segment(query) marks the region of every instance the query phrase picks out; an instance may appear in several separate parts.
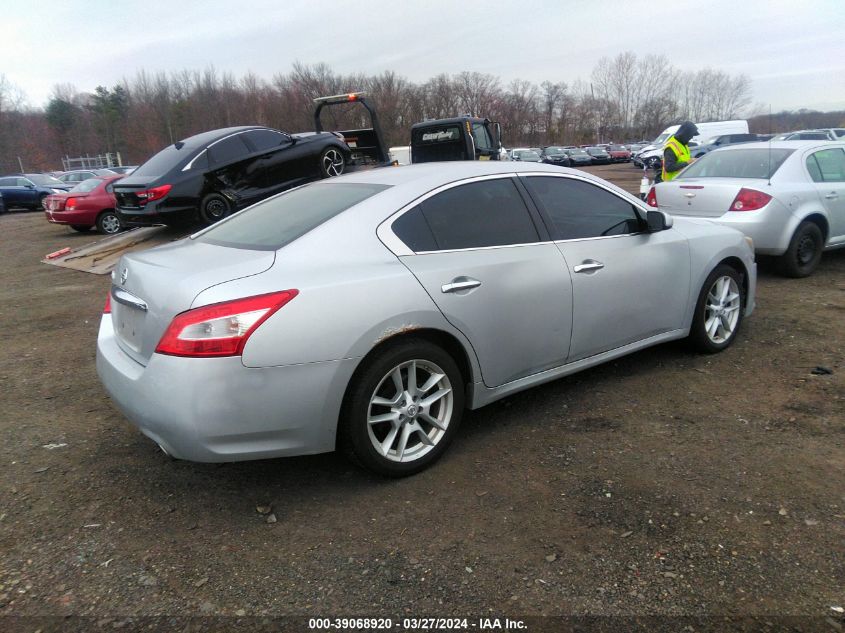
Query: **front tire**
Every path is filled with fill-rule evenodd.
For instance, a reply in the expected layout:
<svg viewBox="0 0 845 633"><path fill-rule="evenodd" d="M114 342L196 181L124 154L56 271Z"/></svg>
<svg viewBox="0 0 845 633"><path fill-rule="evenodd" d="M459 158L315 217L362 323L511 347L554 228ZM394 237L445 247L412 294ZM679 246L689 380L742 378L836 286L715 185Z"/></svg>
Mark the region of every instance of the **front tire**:
<svg viewBox="0 0 845 633"><path fill-rule="evenodd" d="M785 253L780 258L781 269L784 274L790 277L797 278L807 277L813 273L818 266L822 256L824 241L821 229L813 222L805 221L800 224L796 230Z"/></svg>
<svg viewBox="0 0 845 633"><path fill-rule="evenodd" d="M220 194L212 193L205 196L202 201L200 207L200 215L201 219L207 226L217 222L231 214L231 206L227 198Z"/></svg>
<svg viewBox="0 0 845 633"><path fill-rule="evenodd" d="M104 211L97 217L96 224L97 231L101 234L108 235L112 235L118 233L123 230L124 226L117 214L113 211Z"/></svg>
<svg viewBox="0 0 845 633"><path fill-rule="evenodd" d="M326 178L339 176L344 173L346 165L346 160L342 151L336 147L330 147L323 150L320 156L320 165L321 177Z"/></svg>
<svg viewBox="0 0 845 633"><path fill-rule="evenodd" d="M744 294L742 276L733 268L722 263L712 271L701 288L695 310L689 341L701 352L714 353L722 351L731 345L740 329L746 302Z"/></svg>
<svg viewBox="0 0 845 633"><path fill-rule="evenodd" d="M356 372L346 396L338 431L338 444L354 462L378 474L390 477L408 476L425 469L441 457L454 437L462 417L464 406L464 391L461 373L452 357L438 346L421 339L409 339L380 351Z"/></svg>

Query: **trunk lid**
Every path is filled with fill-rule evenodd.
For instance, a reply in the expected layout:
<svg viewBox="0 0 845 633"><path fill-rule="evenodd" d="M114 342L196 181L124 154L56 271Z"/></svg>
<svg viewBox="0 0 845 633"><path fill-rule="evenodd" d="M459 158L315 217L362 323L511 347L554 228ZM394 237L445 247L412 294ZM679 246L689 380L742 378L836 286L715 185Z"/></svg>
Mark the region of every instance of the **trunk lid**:
<svg viewBox="0 0 845 633"><path fill-rule="evenodd" d="M710 178L680 178L669 182L659 183L656 187L657 202L660 209L674 215L702 217L719 217L728 212L730 207L742 187L764 191L768 181L762 179Z"/></svg>
<svg viewBox="0 0 845 633"><path fill-rule="evenodd" d="M147 364L164 332L175 315L190 309L196 296L211 286L264 272L272 266L275 260L275 251L258 251L219 246L185 239L178 242L144 251L129 253L121 258L112 276L112 321L117 342L126 354L143 365Z"/></svg>
<svg viewBox="0 0 845 633"><path fill-rule="evenodd" d="M136 193L146 189L153 185L160 177L131 176L131 175L114 182L113 191L116 201L117 206L121 208L141 208Z"/></svg>

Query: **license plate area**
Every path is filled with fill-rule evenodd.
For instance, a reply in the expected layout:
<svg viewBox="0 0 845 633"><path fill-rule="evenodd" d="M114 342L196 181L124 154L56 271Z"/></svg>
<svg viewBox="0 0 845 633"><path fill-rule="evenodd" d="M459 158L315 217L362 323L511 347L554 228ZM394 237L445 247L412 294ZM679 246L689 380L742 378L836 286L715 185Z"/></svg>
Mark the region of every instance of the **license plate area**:
<svg viewBox="0 0 845 633"><path fill-rule="evenodd" d="M142 337L145 312L138 308L115 302L112 302L112 319L114 329L121 342L135 352L140 353L142 345Z"/></svg>

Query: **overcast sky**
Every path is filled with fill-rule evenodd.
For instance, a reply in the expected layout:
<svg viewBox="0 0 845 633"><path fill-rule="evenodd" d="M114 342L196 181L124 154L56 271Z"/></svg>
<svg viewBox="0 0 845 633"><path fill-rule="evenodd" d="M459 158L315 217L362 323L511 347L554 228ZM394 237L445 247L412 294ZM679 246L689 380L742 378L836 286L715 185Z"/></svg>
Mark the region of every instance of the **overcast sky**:
<svg viewBox="0 0 845 633"><path fill-rule="evenodd" d="M485 0L241 0L164 1L160 0L4 0L0 31L0 72L24 91L30 106L44 106L55 83L71 83L80 91L89 92L99 85L112 86L143 68L152 72L203 68L208 65L240 75L250 70L269 80L277 72L289 72L292 62L325 63L338 72L374 74L390 69L411 80L420 82L442 72L477 71L498 75L505 84L512 79L564 81L586 80L598 59L629 50L639 55L662 53L684 71L710 67L751 77L754 103L770 104L775 111L805 107L825 110L845 108L845 0Z"/></svg>

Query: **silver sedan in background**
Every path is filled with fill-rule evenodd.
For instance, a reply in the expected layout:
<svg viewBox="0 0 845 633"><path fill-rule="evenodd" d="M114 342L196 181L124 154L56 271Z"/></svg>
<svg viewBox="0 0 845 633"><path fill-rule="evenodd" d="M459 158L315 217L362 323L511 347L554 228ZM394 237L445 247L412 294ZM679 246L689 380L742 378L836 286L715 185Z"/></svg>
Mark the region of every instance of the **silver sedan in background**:
<svg viewBox="0 0 845 633"><path fill-rule="evenodd" d="M340 448L359 463L385 476L406 476L427 467L442 454L453 439L465 408L475 409L513 393L662 342L687 337L703 352L717 352L729 346L754 306L756 267L750 243L737 231L700 221L676 221L605 181L574 170L538 164L462 162L373 170L300 187L258 203L180 242L123 256L117 267L98 338L97 367L104 386L128 419L172 456L197 461L228 461L317 453Z"/></svg>
<svg viewBox="0 0 845 633"><path fill-rule="evenodd" d="M781 141L768 143L749 143L719 149L697 160L671 181L657 184L647 198L648 203L674 215L702 218L740 230L752 239L758 254L779 256L782 272L791 277L804 277L816 270L824 250L845 247L845 143L820 141Z"/></svg>

